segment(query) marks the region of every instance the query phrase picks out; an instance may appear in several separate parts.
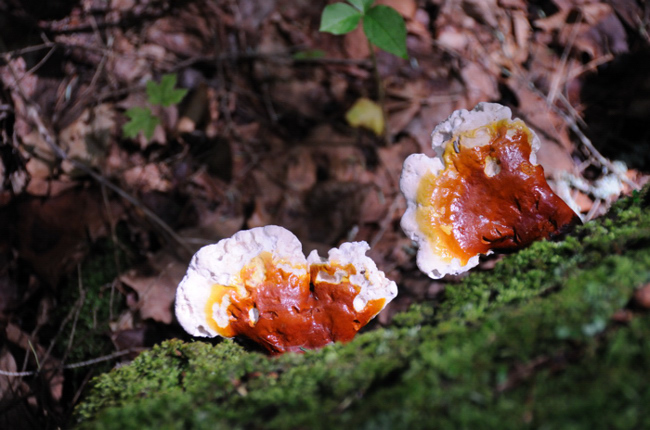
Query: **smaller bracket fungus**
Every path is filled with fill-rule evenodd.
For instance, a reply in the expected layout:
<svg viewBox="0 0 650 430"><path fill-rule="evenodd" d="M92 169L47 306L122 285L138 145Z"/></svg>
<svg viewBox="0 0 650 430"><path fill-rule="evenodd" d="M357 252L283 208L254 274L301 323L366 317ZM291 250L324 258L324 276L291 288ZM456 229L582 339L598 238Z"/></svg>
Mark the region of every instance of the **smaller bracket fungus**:
<svg viewBox="0 0 650 430"><path fill-rule="evenodd" d="M543 167L537 164L536 153L540 146L540 141L536 134L519 119L512 120L510 108L495 103L479 103L472 111L458 110L435 128L432 134L432 147L438 149L436 158L430 158L423 154L412 154L405 160L400 181L400 187L407 200L407 209L401 220L402 230L419 245L417 263L419 268L432 278L465 272L478 264L480 254L488 255L494 251L506 252L522 248L539 239L552 238L563 233L581 220L565 202L552 191L545 179Z"/></svg>
<svg viewBox="0 0 650 430"><path fill-rule="evenodd" d="M243 336L255 341L274 354L318 348L336 341L348 341L397 295L397 285L378 270L373 260L364 255L370 247L364 242L345 243L330 250L328 259L322 259L315 250L305 259L299 240L290 231L278 226L267 226L239 232L232 237L202 248L193 256L186 274L178 287L176 297L176 315L183 328L193 336L213 337L218 336L228 337Z"/></svg>

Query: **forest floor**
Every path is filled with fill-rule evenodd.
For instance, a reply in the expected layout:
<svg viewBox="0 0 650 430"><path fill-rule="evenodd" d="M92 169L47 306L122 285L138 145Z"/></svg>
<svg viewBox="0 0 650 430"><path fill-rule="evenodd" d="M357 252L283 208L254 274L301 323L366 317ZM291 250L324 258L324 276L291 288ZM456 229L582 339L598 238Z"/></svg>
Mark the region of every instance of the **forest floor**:
<svg viewBox="0 0 650 430"><path fill-rule="evenodd" d="M397 10L406 20L408 60L377 50L377 70L385 93L386 133L382 135L348 125L345 114L359 98L380 99L367 40L360 30L340 37L318 31L325 2L275 0L183 1L87 0L51 2L0 0L0 345L0 427L53 428L64 426L94 376L125 363L167 338L188 339L173 315L174 294L194 250L245 229L272 224L282 225L297 235L307 252L317 248L321 255L343 241L365 240L372 246L369 255L399 287L399 295L377 319L375 326L389 326L394 315L415 303L436 300L457 278L433 281L416 270L413 245L398 226L406 205L398 184L403 161L410 153L432 154L430 131L456 109L470 109L482 100L503 103L537 132L543 142L538 157L552 186L571 200L585 222L604 214L614 201L647 183L650 165L650 7L642 1L500 0L487 1L379 0ZM151 104L146 85L171 73L187 94L181 102L164 107ZM127 110L144 107L159 120L150 136L127 137ZM489 270L500 257L487 258L477 270Z"/></svg>

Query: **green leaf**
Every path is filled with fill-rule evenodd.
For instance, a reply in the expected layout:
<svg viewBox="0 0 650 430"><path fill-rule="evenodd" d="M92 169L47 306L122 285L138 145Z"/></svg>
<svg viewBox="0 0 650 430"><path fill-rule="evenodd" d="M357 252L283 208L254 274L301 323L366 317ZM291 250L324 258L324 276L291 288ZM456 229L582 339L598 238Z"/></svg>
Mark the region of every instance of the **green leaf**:
<svg viewBox="0 0 650 430"><path fill-rule="evenodd" d="M167 74L162 77L161 83L157 84L152 81L148 81L146 85L146 90L149 102L155 105L160 105L167 107L178 103L183 99L187 92L187 89L175 89L177 78L175 74Z"/></svg>
<svg viewBox="0 0 650 430"><path fill-rule="evenodd" d="M347 1L364 14L368 11L374 2L376 0L349 0Z"/></svg>
<svg viewBox="0 0 650 430"><path fill-rule="evenodd" d="M396 10L390 7L382 5L378 5L370 9L364 16L363 27L365 33L371 43L383 50L402 58L407 59L408 55L406 49L406 26L403 18Z"/></svg>
<svg viewBox="0 0 650 430"><path fill-rule="evenodd" d="M160 123L160 119L156 116L152 114L151 110L147 108L138 107L134 107L127 110L124 114L131 120L124 124L122 129L125 136L131 138L135 138L141 130L147 139L152 139L156 126Z"/></svg>
<svg viewBox="0 0 650 430"><path fill-rule="evenodd" d="M319 31L331 33L337 35L348 33L356 28L362 16L359 10L347 4L341 3L335 3L325 7L321 19L321 23Z"/></svg>

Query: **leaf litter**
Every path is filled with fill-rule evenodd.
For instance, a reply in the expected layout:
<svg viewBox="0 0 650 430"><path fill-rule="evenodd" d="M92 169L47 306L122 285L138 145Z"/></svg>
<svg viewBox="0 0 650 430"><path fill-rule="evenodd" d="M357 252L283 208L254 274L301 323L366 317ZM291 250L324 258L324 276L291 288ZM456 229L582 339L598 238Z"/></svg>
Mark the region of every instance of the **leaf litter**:
<svg viewBox="0 0 650 430"><path fill-rule="evenodd" d="M172 313L173 293L193 250L247 228L277 223L295 232L307 249L323 252L345 240L367 240L372 246L371 257L400 287L400 294L378 318L378 324L389 324L393 314L414 302L437 299L445 284L427 279L415 269L412 245L398 227L405 205L397 184L402 161L412 152L432 153L428 139L433 127L457 108L470 108L482 100L504 103L538 132L543 142L539 157L553 186L588 219L602 214L617 197L647 182L647 164L625 168L599 155L591 141L611 159L650 160L637 143L649 134L647 124L632 120L648 114L644 76L632 77L636 90L625 93L629 116L621 105L604 111L600 98L617 99L607 79L620 83L619 63L632 62L648 52L647 11L632 0L611 3L557 0L530 4L521 0L467 1L378 1L397 10L406 21L408 61L377 51L378 69L385 87L386 139L380 138L376 112L364 124L375 131L351 127L345 114L360 100L378 101L367 41L361 28L340 37L318 31L323 4L304 2L212 2L201 0L185 3L82 0L76 4L38 11L16 4L3 8L8 17L25 16L0 30L6 45L0 56L0 327L5 334L0 355L1 370L15 374L27 370L30 376L1 377L3 416L41 428L62 426L98 363L81 373L64 372L66 344L72 345L85 320L94 325L97 338L110 339L117 352L149 347L153 340L181 335ZM92 306L61 303L63 284L72 281L101 241L112 243L103 256L113 275L86 290L87 295L102 295L115 309L106 320L98 320ZM60 323L51 307L73 307L65 326L72 329L69 339L55 334ZM622 121L641 129L623 133L625 153L617 153L617 136L592 130L617 130ZM8 37L17 32L48 35L37 39ZM44 359L52 372L34 373ZM647 307L645 287L635 300ZM146 111L148 98L162 107ZM110 365L133 356L125 354L109 361ZM53 340L63 347L48 350ZM39 379L41 389L28 382Z"/></svg>

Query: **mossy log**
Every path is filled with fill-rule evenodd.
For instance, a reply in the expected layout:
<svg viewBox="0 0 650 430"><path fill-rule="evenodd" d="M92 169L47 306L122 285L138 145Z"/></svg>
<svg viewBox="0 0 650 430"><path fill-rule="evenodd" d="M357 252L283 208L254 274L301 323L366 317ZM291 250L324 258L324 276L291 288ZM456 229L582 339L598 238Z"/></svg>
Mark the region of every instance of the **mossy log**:
<svg viewBox="0 0 650 430"><path fill-rule="evenodd" d="M76 411L76 426L91 429L204 428L254 429L405 428L497 428L562 428L583 429L650 428L650 312L632 299L636 290L650 283L650 194L647 189L615 204L608 214L579 228L561 242L541 241L500 261L492 271L469 274L459 285L448 286L441 304L421 303L396 316L391 326L359 334L351 343L330 345L320 350L271 358L258 352L251 352L231 340L218 343L168 341L141 355L129 365L96 377L93 389Z"/></svg>

